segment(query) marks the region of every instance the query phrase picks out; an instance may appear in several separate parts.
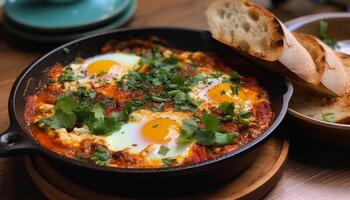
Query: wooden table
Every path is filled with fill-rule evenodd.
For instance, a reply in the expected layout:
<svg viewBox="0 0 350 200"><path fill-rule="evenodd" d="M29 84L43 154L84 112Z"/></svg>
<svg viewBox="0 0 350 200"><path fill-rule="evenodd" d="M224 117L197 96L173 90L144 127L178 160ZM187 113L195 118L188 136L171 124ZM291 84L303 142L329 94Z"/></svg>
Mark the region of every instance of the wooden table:
<svg viewBox="0 0 350 200"><path fill-rule="evenodd" d="M291 143L290 155L283 176L277 185L264 199L350 199L350 172L349 151L341 150L336 150L328 151L329 148L316 144L310 145L310 142L302 142L303 137L295 136L290 130ZM209 1L207 0L162 0L158 1L150 0L141 0L135 16L133 20L128 26L132 27L153 26L176 26L207 29L204 13ZM44 47L38 48L38 45L29 43L21 45L13 41L12 37L5 34L3 29L0 27L0 132L5 130L9 124L7 112L7 102L10 89L16 77L31 61L50 50L50 48ZM46 199L34 185L27 174L23 161L21 157L12 157L10 158L0 158L0 199ZM287 20L297 16L302 15L319 12L339 10L339 8L329 5L318 6L314 7L305 0L292 0L282 7L272 11L283 20Z"/></svg>

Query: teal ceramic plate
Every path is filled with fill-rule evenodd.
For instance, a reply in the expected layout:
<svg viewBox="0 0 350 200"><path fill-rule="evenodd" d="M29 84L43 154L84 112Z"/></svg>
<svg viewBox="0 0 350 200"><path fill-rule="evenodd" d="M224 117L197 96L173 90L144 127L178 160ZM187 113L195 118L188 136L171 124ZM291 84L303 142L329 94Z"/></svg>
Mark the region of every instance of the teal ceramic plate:
<svg viewBox="0 0 350 200"><path fill-rule="evenodd" d="M23 39L38 42L50 43L65 42L99 32L109 30L120 27L129 21L132 17L137 7L137 0L130 0L130 4L129 5L115 20L108 24L99 28L100 29L89 30L84 32L69 34L63 34L55 35L43 34L25 31L24 30L20 30L12 26L12 24L7 22L5 19L3 22L3 26L11 33Z"/></svg>
<svg viewBox="0 0 350 200"><path fill-rule="evenodd" d="M4 11L6 18L12 22L29 29L44 31L62 31L66 30L90 28L95 27L104 23L107 23L126 9L130 2L130 0L76 0L65 3L55 3L51 0L8 0L4 6Z"/></svg>

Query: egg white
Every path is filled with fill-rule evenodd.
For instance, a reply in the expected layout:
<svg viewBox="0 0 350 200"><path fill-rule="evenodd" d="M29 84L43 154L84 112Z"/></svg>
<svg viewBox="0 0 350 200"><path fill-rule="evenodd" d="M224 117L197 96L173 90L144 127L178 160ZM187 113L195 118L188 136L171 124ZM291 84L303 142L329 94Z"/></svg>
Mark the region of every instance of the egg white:
<svg viewBox="0 0 350 200"><path fill-rule="evenodd" d="M69 66L73 69L74 75L78 78L80 82L94 81L98 81L102 80L107 81L112 81L115 79L119 79L128 73L128 72L133 71L137 69L140 58L139 56L133 54L119 53L111 53L107 54L103 54L88 58L82 63L74 63ZM104 75L97 77L89 77L86 73L88 69L89 65L97 61L101 61L102 60L110 60L115 62L119 64L118 66L113 67Z"/></svg>
<svg viewBox="0 0 350 200"><path fill-rule="evenodd" d="M169 132L168 136L171 140L166 144L155 144L148 141L143 138L141 134L141 130L144 125L151 120L161 118L166 118L171 119L175 121L181 125L181 122L185 119L189 119L192 114L190 113L174 112L170 111L166 112L154 112L147 110L139 110L132 113L130 117L130 121L122 126L120 130L113 133L105 139L108 149L115 151L125 151L134 154L140 154L144 155L146 162L152 163L158 165L162 165L161 159L170 157L172 158L176 158L178 163L181 163L187 157L192 146L191 144L180 145L176 143L176 139L180 134L178 130L169 128ZM165 146L170 150L164 155L158 153L161 146Z"/></svg>
<svg viewBox="0 0 350 200"><path fill-rule="evenodd" d="M208 95L209 90L218 85L226 82L229 80L229 76L225 74L222 74L224 75L215 78L213 77L209 77L204 81L199 82L197 85L193 86L190 92L189 91L189 95L198 106L199 110L205 110L210 111L211 107L217 108L222 103L216 102L217 101L211 99ZM241 109L248 111L252 109L252 101L249 99L245 99L243 103L239 104L235 103L235 107ZM232 99L237 100L242 97L238 95L234 95ZM247 90L243 88L244 93L249 91L245 91Z"/></svg>

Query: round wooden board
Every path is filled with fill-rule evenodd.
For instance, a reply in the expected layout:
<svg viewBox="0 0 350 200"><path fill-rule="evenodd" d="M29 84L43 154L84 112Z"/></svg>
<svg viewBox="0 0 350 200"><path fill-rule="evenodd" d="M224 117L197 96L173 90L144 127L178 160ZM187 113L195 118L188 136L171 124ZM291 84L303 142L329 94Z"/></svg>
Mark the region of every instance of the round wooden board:
<svg viewBox="0 0 350 200"><path fill-rule="evenodd" d="M261 199L266 193L270 191L280 178L285 162L286 162L289 148L288 140L275 137L271 137L262 147L257 158L252 165L236 178L230 182L222 185L209 188L199 193L178 197L170 197L166 199L252 199ZM66 179L55 171L45 160L38 156L34 157L25 156L24 158L26 166L30 176L36 185L43 193L47 197L52 200L68 200L79 199L86 200L91 199L108 200L131 199L125 196L105 194L85 188L71 181Z"/></svg>

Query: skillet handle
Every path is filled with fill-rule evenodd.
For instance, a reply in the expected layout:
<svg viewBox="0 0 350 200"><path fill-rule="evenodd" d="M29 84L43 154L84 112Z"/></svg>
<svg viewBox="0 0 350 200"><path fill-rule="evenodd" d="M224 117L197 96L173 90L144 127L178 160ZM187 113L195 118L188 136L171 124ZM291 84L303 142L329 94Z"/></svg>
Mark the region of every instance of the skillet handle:
<svg viewBox="0 0 350 200"><path fill-rule="evenodd" d="M1 156L24 155L32 152L36 150L37 149L35 146L34 142L27 137L20 133L22 132L10 126L4 133L0 134L0 156Z"/></svg>

